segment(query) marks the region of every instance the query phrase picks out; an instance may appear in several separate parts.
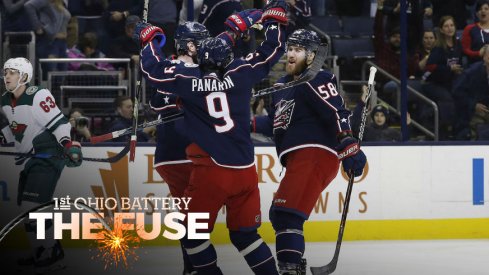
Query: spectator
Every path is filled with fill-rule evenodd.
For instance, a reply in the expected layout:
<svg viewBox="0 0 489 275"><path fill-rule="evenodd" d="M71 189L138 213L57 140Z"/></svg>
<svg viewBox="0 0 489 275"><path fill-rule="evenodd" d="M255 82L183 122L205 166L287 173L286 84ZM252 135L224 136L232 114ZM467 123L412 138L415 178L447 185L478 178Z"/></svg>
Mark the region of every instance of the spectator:
<svg viewBox="0 0 489 275"><path fill-rule="evenodd" d="M400 69L401 65L400 50L400 31L399 27L393 28L388 35L388 41L384 41L385 31L383 19L383 6L384 0L377 0L377 11L374 22L374 38L375 58L376 64L385 70L390 74L397 78L400 78ZM392 104L396 102L395 98L397 95L398 85L394 82L378 76L378 83L386 84L382 91L381 95L387 101ZM414 78L418 62L416 56L412 55L408 55L408 74L410 78Z"/></svg>
<svg viewBox="0 0 489 275"><path fill-rule="evenodd" d="M370 113L372 121L371 124L366 126L363 138L364 141L401 141L401 135L400 130L389 127L389 110L381 104L375 106ZM366 103L366 98L368 91L366 86L362 86L362 92L361 99L356 106L351 120L352 122L352 128L354 132L355 136L358 136L358 131L361 120L362 110ZM409 124L411 119L408 119Z"/></svg>
<svg viewBox="0 0 489 275"><path fill-rule="evenodd" d="M418 73L416 73L416 76L419 77L421 76L425 69L427 61L431 51L435 45L436 41L436 39L435 34L433 30L425 30L422 38L421 45L418 49L416 55L417 53L417 59L419 60L418 65Z"/></svg>
<svg viewBox="0 0 489 275"><path fill-rule="evenodd" d="M407 41L408 45L408 49L411 53L415 51L420 42L421 38L420 34L422 33L423 28L423 20L425 16L431 15L432 11L432 6L430 0L408 0L407 3L407 32L408 37ZM386 24L387 28L387 32L391 32L392 28L400 26L400 0L385 0L383 7L383 12L387 17Z"/></svg>
<svg viewBox="0 0 489 275"><path fill-rule="evenodd" d="M489 29L489 0L482 0L477 2L476 9L476 15L479 20L480 21L466 26L463 32L461 40L462 45L464 54L468 56L469 65L477 61L480 61L482 57L482 49L485 44L489 43L489 34L487 30Z"/></svg>
<svg viewBox="0 0 489 275"><path fill-rule="evenodd" d="M431 0L433 7L433 15L432 19L433 21L433 25L437 25L440 21L442 17L448 15L454 17L454 24L460 29L464 29L467 24L467 19L471 17L466 7L473 5L477 0Z"/></svg>
<svg viewBox="0 0 489 275"><path fill-rule="evenodd" d="M400 130L389 127L389 112L387 108L381 105L376 105L371 112L372 123L368 126L365 129L364 137L364 141L401 141L401 135Z"/></svg>
<svg viewBox="0 0 489 275"><path fill-rule="evenodd" d="M36 57L41 58L66 58L67 44L66 40L67 36L67 27L71 16L67 9L64 6L63 0L30 0L25 3L25 8L29 16L31 23L36 34ZM46 66L46 70L66 70L66 64L60 63L56 66L51 64Z"/></svg>
<svg viewBox="0 0 489 275"><path fill-rule="evenodd" d="M85 117L82 109L78 108L74 108L70 110L68 115L69 121L71 125L71 133L70 133L72 141L84 142L88 142L91 138L91 133L89 129L89 118Z"/></svg>
<svg viewBox="0 0 489 275"><path fill-rule="evenodd" d="M426 71L423 77L425 83L423 86L423 93L438 104L440 115L440 139L448 139L453 125L454 100L451 94L452 84L455 79L463 72L462 63L462 48L460 42L455 36L456 30L454 18L450 16L445 16L441 18L439 26L439 34L437 38L436 46L432 49L426 65Z"/></svg>
<svg viewBox="0 0 489 275"><path fill-rule="evenodd" d="M148 22L155 26L162 28L164 27L166 38L172 41L174 37L177 24L177 9L176 5L175 0L149 0ZM174 43L166 43L163 48L165 55L169 56L175 54L175 47ZM225 21L221 21L221 24Z"/></svg>
<svg viewBox="0 0 489 275"><path fill-rule="evenodd" d="M127 128L132 127L132 122L134 107L132 100L129 96L119 96L115 101L116 109L118 117L112 124L108 132L111 132ZM151 128L146 128L142 131L138 132L137 137L137 142L149 142L152 138L150 133L155 130ZM117 142L124 142L130 139L130 135L125 135L112 140L112 141Z"/></svg>
<svg viewBox="0 0 489 275"><path fill-rule="evenodd" d="M109 53L109 57L118 58L131 58L133 64L139 64L139 52L140 48L137 44L132 38L132 34L134 30L136 23L140 21L139 17L134 15L130 15L126 20L125 29L125 33L115 39L111 45Z"/></svg>
<svg viewBox="0 0 489 275"><path fill-rule="evenodd" d="M2 0L1 5L1 15L2 19L1 24L3 32L16 32L31 31L32 27L29 20L29 17L24 7L27 0Z"/></svg>
<svg viewBox="0 0 489 275"><path fill-rule="evenodd" d="M482 48L483 56L483 61L476 62L463 72L459 79L455 82L453 91L457 109L457 117L456 132L458 139L488 139L487 132L487 124L489 124L489 45ZM486 134L480 133L481 128L485 130ZM484 128L480 126L486 124ZM470 126L470 135L469 132L469 124Z"/></svg>
<svg viewBox="0 0 489 275"><path fill-rule="evenodd" d="M80 41L78 45L68 50L67 55L70 58L105 58L105 55L101 51L97 49L97 42L98 42L96 34L90 32L84 34ZM89 63L85 63L73 62L68 64L68 70L104 70L106 71L115 69L110 63L105 62Z"/></svg>
<svg viewBox="0 0 489 275"><path fill-rule="evenodd" d="M111 0L103 16L104 25L102 25L106 28L107 36L107 41L102 41L101 50L105 52L109 49L109 45L110 45L114 42L113 40L118 37L124 35L125 29L126 19L131 15L135 15L141 17L143 8L144 1L138 0Z"/></svg>

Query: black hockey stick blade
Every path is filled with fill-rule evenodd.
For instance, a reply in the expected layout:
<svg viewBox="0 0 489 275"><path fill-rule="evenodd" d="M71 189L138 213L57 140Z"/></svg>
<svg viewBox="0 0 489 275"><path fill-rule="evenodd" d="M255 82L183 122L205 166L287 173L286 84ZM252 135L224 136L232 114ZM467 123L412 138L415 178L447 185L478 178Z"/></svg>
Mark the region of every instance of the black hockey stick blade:
<svg viewBox="0 0 489 275"><path fill-rule="evenodd" d="M313 62L308 70L299 78L295 80L285 83L282 85L273 86L268 88L256 91L253 93L253 97L263 96L269 94L285 89L305 83L315 78L317 74L321 69L327 57L328 47L326 44L321 44L318 49Z"/></svg>
<svg viewBox="0 0 489 275"><path fill-rule="evenodd" d="M105 158L95 158L83 157L82 159L83 161L100 162L114 163L118 161L128 154L130 147L128 143L120 152L115 155L111 157ZM56 158L63 159L64 157L62 156L42 153L34 154L27 153L7 152L1 152L0 150L0 155L1 155L30 158L38 158L43 159Z"/></svg>

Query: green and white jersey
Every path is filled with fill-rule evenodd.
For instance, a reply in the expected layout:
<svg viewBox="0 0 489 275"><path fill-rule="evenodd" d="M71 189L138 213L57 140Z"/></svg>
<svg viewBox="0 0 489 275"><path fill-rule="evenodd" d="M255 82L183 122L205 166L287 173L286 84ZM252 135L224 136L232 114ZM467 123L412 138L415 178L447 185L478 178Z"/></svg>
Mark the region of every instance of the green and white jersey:
<svg viewBox="0 0 489 275"><path fill-rule="evenodd" d="M37 150L40 146L39 144L33 144L47 139L41 138L35 139L42 134L44 135L54 136L55 140L60 143L66 140L70 140L70 134L71 126L66 118L56 105L54 98L49 90L35 86L31 86L16 100L12 93L7 92L1 96L1 106L10 124L10 125L2 130L8 142L15 142L15 146L18 152L26 153L31 151L34 147ZM51 143L49 146L56 146ZM41 146L44 148L47 144Z"/></svg>

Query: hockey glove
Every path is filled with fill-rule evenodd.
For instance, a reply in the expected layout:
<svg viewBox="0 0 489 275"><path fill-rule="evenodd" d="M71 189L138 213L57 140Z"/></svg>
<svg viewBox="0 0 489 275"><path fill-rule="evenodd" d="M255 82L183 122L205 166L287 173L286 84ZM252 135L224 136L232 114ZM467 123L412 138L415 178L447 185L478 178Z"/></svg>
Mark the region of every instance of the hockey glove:
<svg viewBox="0 0 489 275"><path fill-rule="evenodd" d="M263 12L257 9L249 9L233 14L226 19L225 24L227 27L239 37L243 37L247 32L255 23L261 19Z"/></svg>
<svg viewBox="0 0 489 275"><path fill-rule="evenodd" d="M366 156L360 148L358 143L356 139L350 136L346 136L341 140L339 145L335 148L338 154L338 158L342 161L343 168L346 173L352 171L355 177L362 175L364 166L366 165Z"/></svg>
<svg viewBox="0 0 489 275"><path fill-rule="evenodd" d="M162 29L156 26L141 21L136 24L133 35L133 40L135 41L143 47L154 39L157 39L159 42L159 47L163 47L165 45L166 41L166 37Z"/></svg>
<svg viewBox="0 0 489 275"><path fill-rule="evenodd" d="M287 3L283 0L272 0L268 2L268 3L263 9L263 13L262 20L264 24L267 23L271 23L276 22L281 24L286 25L288 24L287 11Z"/></svg>
<svg viewBox="0 0 489 275"><path fill-rule="evenodd" d="M65 145L64 144L66 161L65 162L67 167L76 167L81 166L83 154L82 156L81 146L79 142L73 141L69 141L71 142L67 142Z"/></svg>

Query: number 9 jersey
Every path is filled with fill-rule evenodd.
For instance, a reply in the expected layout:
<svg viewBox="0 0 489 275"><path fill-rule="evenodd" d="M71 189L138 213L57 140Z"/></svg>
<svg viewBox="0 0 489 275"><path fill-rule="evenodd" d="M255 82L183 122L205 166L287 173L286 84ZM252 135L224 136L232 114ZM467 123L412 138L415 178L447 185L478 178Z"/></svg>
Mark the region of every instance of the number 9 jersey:
<svg viewBox="0 0 489 275"><path fill-rule="evenodd" d="M2 109L6 116L10 124L8 128L4 128L2 132L5 136L8 142L15 142L16 151L23 153L29 152L34 148L39 153L37 149L48 147L52 147L55 141L52 137L47 139L35 139L43 133L51 134L55 137L57 142L60 143L66 140L70 140L70 134L71 126L66 118L56 105L54 98L48 90L37 86L30 86L19 98L15 99L12 93L7 92L2 95L1 103ZM46 144L47 140L54 141Z"/></svg>
<svg viewBox="0 0 489 275"><path fill-rule="evenodd" d="M284 26L276 24L269 24L265 34L266 38L254 53L249 54L245 59L237 58L224 68L221 75L204 71L197 65L186 64L177 60L165 60L158 46L152 42L145 47L142 52L141 70L148 81L154 86L159 89L176 94L182 99L186 129L186 136L209 154L213 161L221 166L239 169L243 169L254 165L254 153L253 146L250 136L250 102L253 85L257 83L267 76L271 68L284 53L285 39Z"/></svg>

